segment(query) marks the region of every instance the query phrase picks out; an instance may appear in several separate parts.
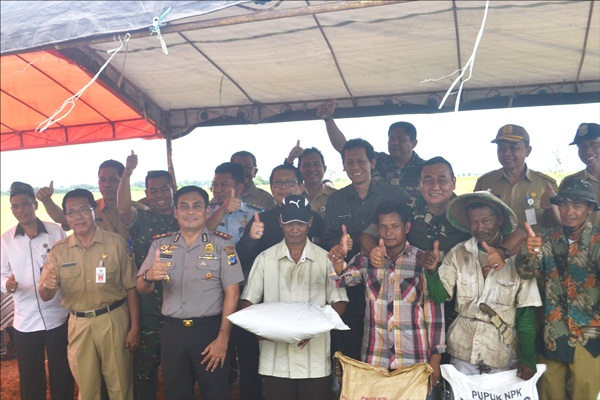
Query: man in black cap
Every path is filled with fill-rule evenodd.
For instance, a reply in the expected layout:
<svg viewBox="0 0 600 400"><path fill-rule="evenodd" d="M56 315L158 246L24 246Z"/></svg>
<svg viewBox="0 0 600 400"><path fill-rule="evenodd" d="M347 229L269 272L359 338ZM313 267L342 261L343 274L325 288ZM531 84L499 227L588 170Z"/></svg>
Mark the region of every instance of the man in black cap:
<svg viewBox="0 0 600 400"><path fill-rule="evenodd" d="M563 226L544 230L538 237L527 224L529 236L516 259L516 268L520 276L526 279L535 277L542 280L545 288L544 299L545 320L542 340L538 340L539 362L548 366L540 381L540 395L542 399L567 398L566 383L571 380L571 399L594 399L600 390L600 230L589 221L590 214L599 209L591 184L583 179L569 178L564 180L557 194L549 200L558 207Z"/></svg>
<svg viewBox="0 0 600 400"><path fill-rule="evenodd" d="M56 399L61 398L74 398L74 380L69 367L67 356L67 319L69 311L61 306L61 297L59 293L52 301L45 302L40 299L36 290L45 260L53 245L67 236L59 225L41 221L35 216L38 206L33 189L28 183L15 182L11 185L10 194L11 211L19 223L4 233L1 238L0 252L1 256L1 289L3 293L11 293L14 298L15 310L14 324L20 384L21 399L37 399L46 398L46 374L45 361L47 353L51 398Z"/></svg>
<svg viewBox="0 0 600 400"><path fill-rule="evenodd" d="M586 165L585 169L575 174L569 176L564 179L571 178L577 178L585 180L589 182L593 189L596 200L600 198L600 124L594 123L581 123L578 128L574 140L570 145L577 145L579 158ZM600 228L600 212L591 212L589 219L595 227Z"/></svg>
<svg viewBox="0 0 600 400"><path fill-rule="evenodd" d="M322 307L329 303L341 316L348 301L344 288L339 289L329 280L328 273L333 267L327 257L327 252L313 243L308 238L308 232L313 222L314 214L307 200L302 195L287 195L280 208L279 223L284 235L284 239L260 254L255 260L242 296L242 307L247 307L253 304L276 302L309 302ZM263 341L260 346L259 373L265 377L266 400L289 399L322 399L331 398L330 388L331 382L330 336L328 332L295 344L267 341Z"/></svg>
<svg viewBox="0 0 600 400"><path fill-rule="evenodd" d="M554 226L559 222L557 212L550 203L542 200L543 192L550 189L556 190L556 182L553 178L529 168L525 161L531 152L530 137L527 131L520 125L508 124L499 129L495 139L491 142L497 144L497 157L503 168L484 174L477 180L474 191L490 190L514 211L519 221L519 227L523 228L523 224L526 220L533 226L535 231Z"/></svg>

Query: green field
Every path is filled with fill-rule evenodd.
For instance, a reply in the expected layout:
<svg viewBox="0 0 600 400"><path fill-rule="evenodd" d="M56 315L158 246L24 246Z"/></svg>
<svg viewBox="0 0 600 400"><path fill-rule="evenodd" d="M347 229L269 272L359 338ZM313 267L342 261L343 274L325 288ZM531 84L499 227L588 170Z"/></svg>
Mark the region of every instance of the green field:
<svg viewBox="0 0 600 400"><path fill-rule="evenodd" d="M0 224L0 232L4 232L13 226L17 224L17 222L12 213L10 207L9 195L1 195L0 200L1 217ZM457 186L455 192L458 194L464 194L472 191L478 176L459 176L457 179ZM51 221L46 212L41 202L38 208L37 215L41 220ZM132 191L132 199L137 200L144 197L144 191ZM334 183L337 189L341 188L349 184L349 181L338 181ZM53 198L56 203L60 205L64 194L55 194ZM261 188L270 192L270 189L268 185L259 185ZM559 183L564 174L555 177ZM100 193L96 192L94 194L95 198L100 198Z"/></svg>

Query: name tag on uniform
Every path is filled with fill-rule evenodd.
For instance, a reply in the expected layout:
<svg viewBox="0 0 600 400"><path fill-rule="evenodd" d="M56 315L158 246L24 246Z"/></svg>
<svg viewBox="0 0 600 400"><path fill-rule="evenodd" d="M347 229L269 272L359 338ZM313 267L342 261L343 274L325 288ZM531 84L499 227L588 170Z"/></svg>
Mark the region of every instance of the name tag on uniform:
<svg viewBox="0 0 600 400"><path fill-rule="evenodd" d="M71 263L66 263L61 265L61 267L71 267L76 265L76 262L69 262Z"/></svg>
<svg viewBox="0 0 600 400"><path fill-rule="evenodd" d="M96 270L96 283L105 283L106 281L106 268L104 267L97 267Z"/></svg>
<svg viewBox="0 0 600 400"><path fill-rule="evenodd" d="M219 260L219 256L213 255L209 255L207 254L203 256L198 256L199 259L214 260Z"/></svg>

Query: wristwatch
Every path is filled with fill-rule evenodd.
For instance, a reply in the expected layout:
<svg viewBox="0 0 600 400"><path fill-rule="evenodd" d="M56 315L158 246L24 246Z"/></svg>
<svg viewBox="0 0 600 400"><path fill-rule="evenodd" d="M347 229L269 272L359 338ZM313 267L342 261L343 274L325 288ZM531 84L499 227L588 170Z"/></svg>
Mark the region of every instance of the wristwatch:
<svg viewBox="0 0 600 400"><path fill-rule="evenodd" d="M507 248L503 247L498 247L498 249L502 251L503 255L505 260L511 257L511 253Z"/></svg>
<svg viewBox="0 0 600 400"><path fill-rule="evenodd" d="M152 280L147 279L147 271L145 271L142 276L143 280L147 283L154 283L154 281Z"/></svg>

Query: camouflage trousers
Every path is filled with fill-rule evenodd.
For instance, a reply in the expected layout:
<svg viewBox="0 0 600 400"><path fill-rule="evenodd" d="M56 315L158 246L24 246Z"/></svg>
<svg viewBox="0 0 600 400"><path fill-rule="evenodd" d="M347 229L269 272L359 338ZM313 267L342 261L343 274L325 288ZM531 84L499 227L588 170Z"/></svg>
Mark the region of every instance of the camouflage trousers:
<svg viewBox="0 0 600 400"><path fill-rule="evenodd" d="M136 351L134 357L134 374L137 379L144 380L151 380L160 364L160 341L159 336L163 323L164 316L160 315L148 315L142 314L140 319L141 331L141 340L139 348Z"/></svg>

